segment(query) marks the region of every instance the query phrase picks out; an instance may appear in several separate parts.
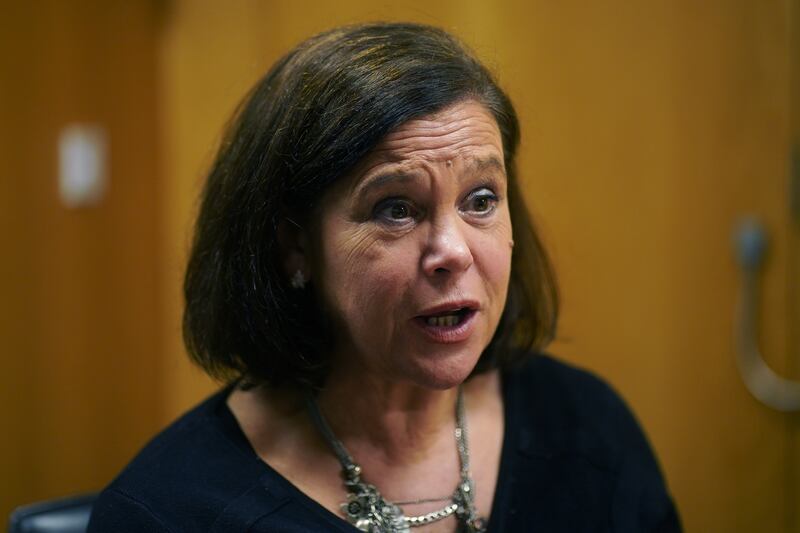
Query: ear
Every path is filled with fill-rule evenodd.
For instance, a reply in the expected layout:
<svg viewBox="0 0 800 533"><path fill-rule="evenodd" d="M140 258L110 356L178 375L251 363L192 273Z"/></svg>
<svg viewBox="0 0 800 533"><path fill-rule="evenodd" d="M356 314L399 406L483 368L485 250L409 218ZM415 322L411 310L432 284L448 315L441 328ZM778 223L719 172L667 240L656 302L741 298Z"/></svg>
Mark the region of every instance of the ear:
<svg viewBox="0 0 800 533"><path fill-rule="evenodd" d="M278 225L277 232L278 241L285 275L290 280L300 273L306 282L311 279L311 273L307 234L303 227L302 227L289 216L284 216Z"/></svg>

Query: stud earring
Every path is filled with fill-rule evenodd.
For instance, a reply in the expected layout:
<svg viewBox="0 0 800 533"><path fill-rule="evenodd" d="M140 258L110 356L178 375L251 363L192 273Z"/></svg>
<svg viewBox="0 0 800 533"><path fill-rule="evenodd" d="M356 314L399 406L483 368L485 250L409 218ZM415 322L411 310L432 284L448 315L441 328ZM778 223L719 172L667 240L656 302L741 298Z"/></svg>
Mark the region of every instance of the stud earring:
<svg viewBox="0 0 800 533"><path fill-rule="evenodd" d="M292 287L295 289L303 289L306 283L306 279L299 268L292 277L290 282Z"/></svg>

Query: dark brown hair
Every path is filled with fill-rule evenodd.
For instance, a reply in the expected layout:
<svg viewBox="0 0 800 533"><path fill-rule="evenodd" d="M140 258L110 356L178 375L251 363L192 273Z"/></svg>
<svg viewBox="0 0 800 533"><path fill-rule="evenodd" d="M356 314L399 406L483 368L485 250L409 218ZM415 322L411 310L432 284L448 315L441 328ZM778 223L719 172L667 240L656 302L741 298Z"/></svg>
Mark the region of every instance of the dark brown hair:
<svg viewBox="0 0 800 533"><path fill-rule="evenodd" d="M410 119L430 114L471 97L486 106L496 120L501 133L508 179L508 197L515 242L508 299L497 330L474 371L509 365L548 343L554 335L558 308L557 290L551 266L526 210L516 176L515 157L519 141L519 125L513 106L485 67L460 42L440 28L408 23L374 23L333 29L306 40L280 59L247 95L229 126L205 185L184 283L186 305L183 322L184 338L191 357L212 376L226 380L244 378L252 382L319 384L326 376L328 352L333 335L312 290L292 290L282 264L277 232L289 212L303 225L324 192L376 146L387 133Z"/></svg>

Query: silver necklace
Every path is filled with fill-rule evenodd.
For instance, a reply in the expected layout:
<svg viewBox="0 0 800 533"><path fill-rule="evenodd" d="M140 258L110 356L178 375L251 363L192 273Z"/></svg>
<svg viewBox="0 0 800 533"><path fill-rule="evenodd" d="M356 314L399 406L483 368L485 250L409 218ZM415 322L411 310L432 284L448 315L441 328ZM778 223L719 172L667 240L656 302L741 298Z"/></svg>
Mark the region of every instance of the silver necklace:
<svg viewBox="0 0 800 533"><path fill-rule="evenodd" d="M348 491L347 501L341 507L348 521L360 530L372 533L410 533L410 528L432 523L453 515L458 519L458 533L482 533L486 531L486 521L477 515L474 502L474 484L469 471L469 453L463 401L463 393L460 386L457 393L455 437L460 461L460 482L444 508L418 516L406 516L399 504L387 500L383 497L375 486L364 482L361 478L361 468L348 453L341 441L337 439L320 411L313 394L307 394L307 406L312 421L333 450L343 468L344 484ZM440 501L447 498L429 498L398 503L410 504L430 501Z"/></svg>

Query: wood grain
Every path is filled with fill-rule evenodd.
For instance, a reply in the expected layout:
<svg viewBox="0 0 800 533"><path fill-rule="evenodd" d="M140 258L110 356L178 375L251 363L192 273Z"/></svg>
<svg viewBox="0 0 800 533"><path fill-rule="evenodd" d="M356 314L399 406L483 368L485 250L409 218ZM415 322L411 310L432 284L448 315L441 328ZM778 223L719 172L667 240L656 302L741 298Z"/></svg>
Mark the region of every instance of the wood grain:
<svg viewBox="0 0 800 533"><path fill-rule="evenodd" d="M0 418L7 433L0 441L0 515L6 516L11 507L36 500L98 489L105 485L159 426L162 384L157 366L161 350L157 313L159 305L157 232L161 213L157 195L156 57L158 11L154 2L113 3L92 0L64 1L4 4L0 25L0 122L2 174L0 181L0 269L0 336L3 340L0 377ZM57 195L57 140L60 129L73 122L99 124L107 130L110 148L109 186L105 200L95 208L65 209Z"/></svg>

